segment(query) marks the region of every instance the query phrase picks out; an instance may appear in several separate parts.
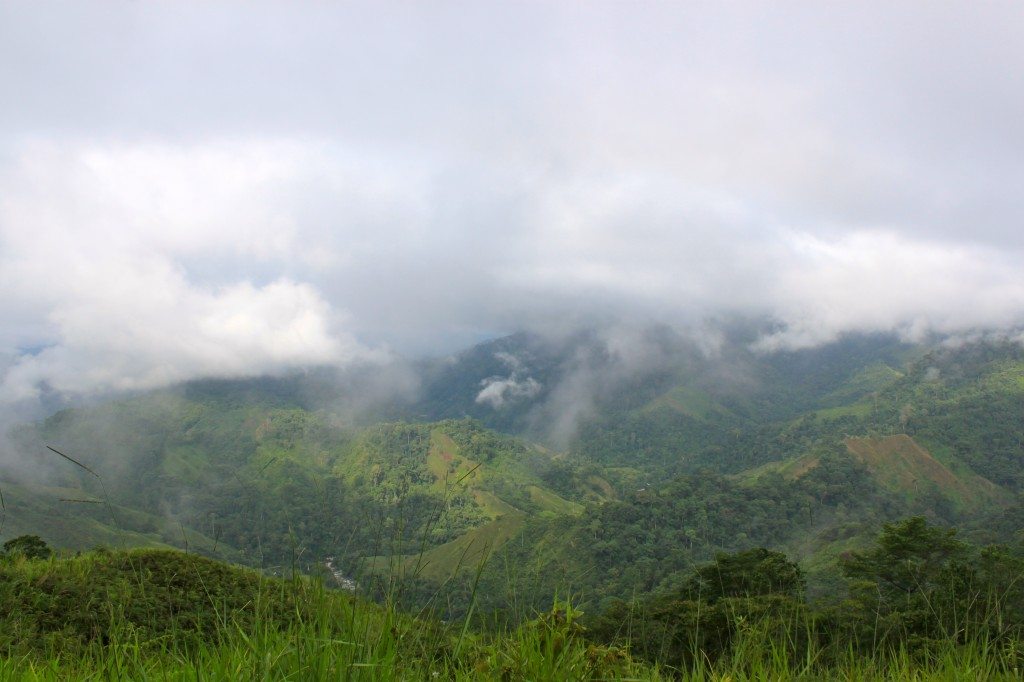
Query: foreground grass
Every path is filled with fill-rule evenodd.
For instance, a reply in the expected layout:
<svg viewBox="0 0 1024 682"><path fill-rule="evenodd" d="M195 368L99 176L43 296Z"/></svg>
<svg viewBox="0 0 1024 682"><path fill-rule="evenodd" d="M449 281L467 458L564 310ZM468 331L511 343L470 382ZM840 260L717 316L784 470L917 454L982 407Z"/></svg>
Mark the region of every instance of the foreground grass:
<svg viewBox="0 0 1024 682"><path fill-rule="evenodd" d="M813 652L798 660L790 659L789 648L756 628L747 626L726 658L713 662L699 659L691 670L675 671L638 663L623 649L595 645L588 640L571 607L562 606L514 629L488 634L475 633L463 623L447 624L407 616L390 607L372 604L305 579L281 580L180 552L137 550L49 560L6 559L0 562L0 682L8 680L498 680L784 680L788 679L905 680L1021 679L1012 663L1020 658L1015 644L996 649L981 642L941 650L922 660L902 652L822 657Z"/></svg>
<svg viewBox="0 0 1024 682"><path fill-rule="evenodd" d="M647 671L619 650L587 643L571 609L559 609L501 635L480 635L462 624L445 624L426 618L414 618L388 606L377 605L304 578L288 580L266 578L253 571L174 551L133 550L90 554L64 559L33 560L17 557L0 560L0 680L114 679L155 680L508 679L596 679L651 678Z"/></svg>
<svg viewBox="0 0 1024 682"><path fill-rule="evenodd" d="M187 652L149 651L143 642L118 641L75 658L34 659L26 656L0 659L0 680L473 680L658 680L673 679L730 682L765 680L1020 680L1020 671L1001 668L992 653L976 649L952 650L926 666L900 654L873 660L851 658L846 664L821 670L771 657L771 651L757 651L751 659L734 658L716 665L681 671L660 671L619 660L611 667L594 660L593 648L575 641L559 649L558 639L513 635L489 647L471 647L461 656L433 661L401 654L402 646L396 639L361 647L357 642L317 637L317 632L300 628L287 632L266 631L247 635L237 634L237 639Z"/></svg>

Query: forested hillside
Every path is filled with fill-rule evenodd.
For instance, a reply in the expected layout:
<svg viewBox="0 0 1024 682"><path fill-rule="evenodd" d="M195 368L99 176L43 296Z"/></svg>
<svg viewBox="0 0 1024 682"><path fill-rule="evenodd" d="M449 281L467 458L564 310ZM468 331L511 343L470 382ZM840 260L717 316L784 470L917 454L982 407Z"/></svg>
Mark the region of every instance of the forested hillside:
<svg viewBox="0 0 1024 682"><path fill-rule="evenodd" d="M673 416L670 410L654 411L680 389L672 389L631 413L635 430L607 432L640 446L604 470L620 487L618 499L589 505L581 516L530 522L520 538L506 546L509 559L490 565L482 577L496 585L508 580L506 565L519 566L520 594L550 594L569 585L588 608L601 607L607 599L670 589L696 562L709 560L716 551L768 547L782 550L803 563L811 595L833 590L838 557L867 543L883 522L918 513L940 523L961 526L978 537L1019 547L1021 527L1013 525L1021 489L1008 471L1020 472L1024 429L1023 355L1017 344L983 344L930 350L901 349L908 362L881 372L878 358L867 354L852 363L846 355L840 368L819 363L813 382L821 400L811 409L774 419L786 409L779 405L744 427L733 418L731 429L708 429L696 440L677 435L674 449L655 445L680 423L684 431L694 423L690 414ZM702 395L707 414L722 415L727 408L709 392ZM577 462L583 462L588 435L585 429L573 449ZM663 452L663 459L649 464L647 452ZM775 359L773 365L797 365L795 358Z"/></svg>
<svg viewBox="0 0 1024 682"><path fill-rule="evenodd" d="M422 364L418 399L391 397L360 414L334 409L351 385L328 371L254 381L204 381L84 408L68 409L12 433L33 467L4 471L0 480L5 502L4 536L36 533L58 547L178 546L279 572L294 566L329 574L378 598L388 594L410 608L431 604L450 617L491 614L515 622L569 594L588 612L599 613L616 600L664 594L717 554L767 547L800 562L811 598L835 590L840 556L868 546L883 523L914 515L961 528L967 537L1017 546L1024 470L1024 352L1012 342L916 347L885 337L857 337L815 350L759 354L737 339L710 352L664 330L652 330L632 351L592 333L550 341L522 334L478 346L453 359ZM572 388L587 407L566 416L557 409ZM430 405L436 421L415 420Z"/></svg>
<svg viewBox="0 0 1024 682"><path fill-rule="evenodd" d="M372 556L389 565L392 558L431 550L438 563L420 567L440 580L461 560L478 561L483 551L513 534L528 517L579 514L581 505L556 493L544 480L557 465L551 454L466 420L421 424L393 422L355 428L334 425L328 413L202 394L201 398L159 392L86 410L67 410L17 434L23 447L37 456L39 475L4 480L8 533L39 533L58 546L85 549L96 544L181 546L263 567L289 566L296 561L310 570L329 561L348 574L375 573ZM601 496L603 479L562 486L566 494L580 501Z"/></svg>

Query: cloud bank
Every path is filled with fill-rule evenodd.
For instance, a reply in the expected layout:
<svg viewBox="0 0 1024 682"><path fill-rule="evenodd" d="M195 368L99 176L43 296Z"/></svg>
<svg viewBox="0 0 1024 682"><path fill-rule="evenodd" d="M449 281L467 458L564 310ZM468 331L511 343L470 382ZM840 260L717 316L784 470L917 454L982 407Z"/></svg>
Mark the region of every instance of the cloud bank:
<svg viewBox="0 0 1024 682"><path fill-rule="evenodd" d="M242 376L317 364L344 365L404 353L447 352L466 343L521 328L558 329L607 320L699 325L724 314L774 319L776 331L758 342L766 350L816 345L848 332L895 331L909 338L1020 329L1024 324L1024 135L1018 121L1024 119L1024 13L1018 3L786 6L750 2L673 5L461 4L107 4L44 3L0 4L0 89L11 103L0 114L0 399L17 402L49 390L77 393L155 386L204 375ZM531 388L511 372L480 388L484 401L503 401Z"/></svg>

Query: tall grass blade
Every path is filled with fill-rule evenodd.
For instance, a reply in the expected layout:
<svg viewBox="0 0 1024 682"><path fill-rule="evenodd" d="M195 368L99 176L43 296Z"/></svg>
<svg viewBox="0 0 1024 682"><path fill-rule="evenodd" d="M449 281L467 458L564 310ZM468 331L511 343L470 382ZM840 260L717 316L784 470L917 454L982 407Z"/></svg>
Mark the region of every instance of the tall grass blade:
<svg viewBox="0 0 1024 682"><path fill-rule="evenodd" d="M68 461L81 468L92 475L97 478L101 478L100 475L87 466L73 458L51 446L47 444L45 447L58 455Z"/></svg>

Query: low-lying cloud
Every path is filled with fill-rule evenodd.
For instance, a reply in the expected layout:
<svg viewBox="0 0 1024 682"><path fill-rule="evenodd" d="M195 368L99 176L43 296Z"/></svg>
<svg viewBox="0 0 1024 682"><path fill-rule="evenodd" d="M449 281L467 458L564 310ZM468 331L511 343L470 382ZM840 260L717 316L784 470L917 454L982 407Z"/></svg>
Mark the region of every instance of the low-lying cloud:
<svg viewBox="0 0 1024 682"><path fill-rule="evenodd" d="M8 399L27 399L37 395L42 385L59 392L84 393L106 390L131 390L157 387L201 376L235 377L278 372L292 367L347 362L365 353L358 343L340 333L330 334L326 303L310 286L281 279L260 287L245 283L210 291L193 288L171 273L122 273L123 292L100 301L76 298L53 309L50 316L58 338L54 345L21 356L6 372L0 391Z"/></svg>
<svg viewBox="0 0 1024 682"><path fill-rule="evenodd" d="M5 248L0 253L0 283L12 296L3 302L19 324L7 325L4 343L21 349L4 369L0 395L7 403L34 398L42 389L75 394L151 388L206 375L233 377L280 371L299 366L345 363L375 356L342 327L343 317L314 286L270 268L260 274L260 264L275 261L292 246L288 222L261 199L266 186L287 173L279 166L263 169L249 148L227 152L195 149L193 153L149 147L102 151L90 146L71 154L48 145L30 147L0 180L0 230ZM198 275L189 267L203 268L208 258L225 269ZM209 185L223 182L222 191L207 193Z"/></svg>
<svg viewBox="0 0 1024 682"><path fill-rule="evenodd" d="M482 388L474 400L478 403L486 403L498 410L508 402L520 399L529 399L538 395L542 388L542 384L532 377L521 379L510 377L506 378L492 377L481 381Z"/></svg>
<svg viewBox="0 0 1024 682"><path fill-rule="evenodd" d="M750 4L418 7L345 4L118 6L99 14L76 4L33 3L0 7L0 88L16 103L0 113L0 400L13 404L49 390L79 394L156 386L205 375L238 376L386 358L391 353L447 352L473 341L520 328L563 330L595 321L658 322L694 329L727 314L774 320L774 331L757 342L763 350L812 346L851 332L893 331L911 339L1020 329L1024 324L1023 92L1012 79L1024 68L1024 27L1016 4L899 8L861 3L841 11ZM532 377L511 369L481 385L478 400L495 407L542 390Z"/></svg>
<svg viewBox="0 0 1024 682"><path fill-rule="evenodd" d="M480 384L482 388L474 399L477 404L487 404L496 409L500 409L508 403L520 400L528 400L537 396L543 390L543 385L529 374L529 368L523 360L510 353L498 352L494 356L506 365L510 373L507 377L494 376L483 379Z"/></svg>

